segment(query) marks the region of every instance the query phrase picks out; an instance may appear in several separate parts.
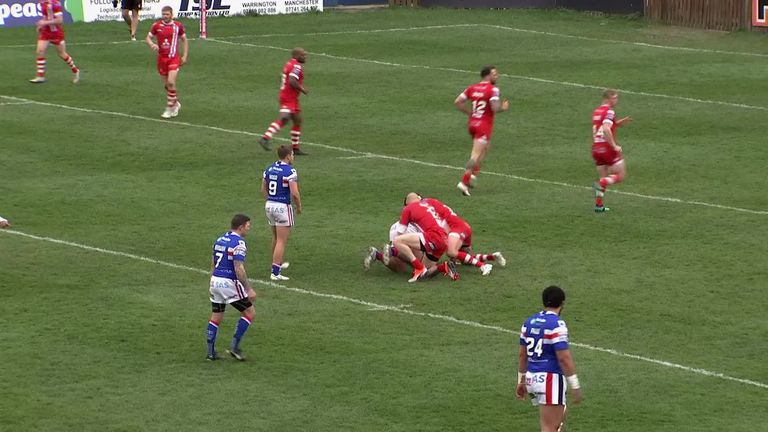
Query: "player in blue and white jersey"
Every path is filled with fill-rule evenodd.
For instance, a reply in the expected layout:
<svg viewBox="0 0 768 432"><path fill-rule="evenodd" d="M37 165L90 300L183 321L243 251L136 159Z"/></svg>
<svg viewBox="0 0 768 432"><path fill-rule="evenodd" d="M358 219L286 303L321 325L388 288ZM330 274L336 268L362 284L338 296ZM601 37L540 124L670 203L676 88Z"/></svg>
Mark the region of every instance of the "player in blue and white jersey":
<svg viewBox="0 0 768 432"><path fill-rule="evenodd" d="M294 153L290 146L282 146L277 149L279 160L267 167L264 172L261 191L266 201L265 206L266 217L272 229L273 236L272 247L272 265L270 277L273 280L290 280L281 274L281 269L287 268L289 263L283 261L284 252L291 229L294 224L294 210L292 204L295 205L296 214L301 214L302 209L298 183L298 174L292 165L294 161Z"/></svg>
<svg viewBox="0 0 768 432"><path fill-rule="evenodd" d="M562 310L565 299L565 292L557 286L548 286L542 293L544 309L528 318L521 328L519 356L518 379L516 394L518 399L525 399L526 394L530 395L533 404L539 406L541 432L557 432L564 422L566 400L565 396L567 387L571 387L571 395L576 403L580 402L582 396L574 362L568 346L568 330L566 324L559 316Z"/></svg>
<svg viewBox="0 0 768 432"><path fill-rule="evenodd" d="M219 237L213 245L212 256L212 273L210 281L210 299L212 307L212 314L207 327L208 360L214 360L218 358L215 348L215 342L218 330L227 304L230 304L241 313L241 317L237 324L234 336L227 352L236 359L241 361L245 359L240 348L240 341L250 326L255 315L255 309L252 302L256 298L256 294L252 288L247 276L244 265L248 248L244 239L251 227L250 217L243 214L236 214L231 221L231 229Z"/></svg>

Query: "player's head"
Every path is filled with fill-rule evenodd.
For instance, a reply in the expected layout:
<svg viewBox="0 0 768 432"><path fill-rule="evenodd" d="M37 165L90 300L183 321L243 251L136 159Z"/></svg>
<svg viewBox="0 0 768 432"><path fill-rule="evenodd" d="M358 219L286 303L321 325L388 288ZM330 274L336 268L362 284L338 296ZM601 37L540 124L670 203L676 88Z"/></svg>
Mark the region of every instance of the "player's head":
<svg viewBox="0 0 768 432"><path fill-rule="evenodd" d="M243 235L247 234L251 227L251 221L250 217L244 214L237 214L232 218L231 225L231 230L239 232Z"/></svg>
<svg viewBox="0 0 768 432"><path fill-rule="evenodd" d="M170 22L173 18L173 11L172 7L168 6L164 6L161 10L161 12L162 18L164 22Z"/></svg>
<svg viewBox="0 0 768 432"><path fill-rule="evenodd" d="M307 55L306 51L303 48L297 47L292 50L292 58L297 60L300 63L305 63Z"/></svg>
<svg viewBox="0 0 768 432"><path fill-rule="evenodd" d="M616 105L618 101L619 97L619 94L617 90L613 89L607 89L603 91L603 95L602 95L604 103L608 104L612 107Z"/></svg>
<svg viewBox="0 0 768 432"><path fill-rule="evenodd" d="M294 155L293 150L290 146L282 145L277 149L277 153L280 160L285 162L292 163L294 159Z"/></svg>
<svg viewBox="0 0 768 432"><path fill-rule="evenodd" d="M498 78L498 73L494 65L485 65L481 70L481 78L485 81L489 81L493 84L495 84Z"/></svg>
<svg viewBox="0 0 768 432"><path fill-rule="evenodd" d="M409 192L406 196L404 200L404 206L421 200L422 198L419 194L414 192Z"/></svg>
<svg viewBox="0 0 768 432"><path fill-rule="evenodd" d="M545 308L550 308L555 309L562 308L563 304L565 301L565 293L560 287L552 285L544 289L542 293L542 301Z"/></svg>

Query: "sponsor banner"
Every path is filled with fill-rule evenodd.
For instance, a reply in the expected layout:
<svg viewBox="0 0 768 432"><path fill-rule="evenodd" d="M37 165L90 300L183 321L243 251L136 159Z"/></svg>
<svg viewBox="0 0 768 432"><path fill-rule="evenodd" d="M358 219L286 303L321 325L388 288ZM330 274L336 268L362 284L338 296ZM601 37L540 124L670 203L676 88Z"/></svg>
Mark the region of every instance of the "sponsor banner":
<svg viewBox="0 0 768 432"><path fill-rule="evenodd" d="M39 3L35 0L0 0L0 28L8 27L27 26L33 26L36 22L42 18L42 14ZM73 17L64 4L64 22L69 23L73 22Z"/></svg>
<svg viewBox="0 0 768 432"><path fill-rule="evenodd" d="M291 13L299 13L323 9L322 0L206 0L207 17L231 16L249 14L269 15ZM167 5L173 8L175 18L199 18L200 0L144 0L140 15L141 19L161 19L161 8ZM83 5L83 20L87 22L107 20L122 20L119 7L114 9L110 0L81 0Z"/></svg>
<svg viewBox="0 0 768 432"><path fill-rule="evenodd" d="M756 27L768 27L768 0L752 0L752 25Z"/></svg>

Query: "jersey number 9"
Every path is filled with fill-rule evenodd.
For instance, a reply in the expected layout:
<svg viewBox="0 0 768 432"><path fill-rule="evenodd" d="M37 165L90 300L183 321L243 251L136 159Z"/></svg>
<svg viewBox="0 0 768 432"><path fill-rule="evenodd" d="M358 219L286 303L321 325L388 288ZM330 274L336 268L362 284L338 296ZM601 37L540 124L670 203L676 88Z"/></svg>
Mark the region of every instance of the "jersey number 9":
<svg viewBox="0 0 768 432"><path fill-rule="evenodd" d="M275 195L277 191L277 182L275 181L269 181L268 184L268 191L269 195Z"/></svg>

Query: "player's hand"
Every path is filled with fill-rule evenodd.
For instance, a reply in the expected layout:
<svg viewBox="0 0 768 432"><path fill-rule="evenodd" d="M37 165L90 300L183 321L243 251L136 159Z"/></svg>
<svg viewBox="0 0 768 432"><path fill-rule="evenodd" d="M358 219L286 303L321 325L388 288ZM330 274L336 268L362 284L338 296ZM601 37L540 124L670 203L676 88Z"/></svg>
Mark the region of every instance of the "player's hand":
<svg viewBox="0 0 768 432"><path fill-rule="evenodd" d="M185 55L181 57L180 62L180 66L181 66L187 63L187 59L186 55Z"/></svg>
<svg viewBox="0 0 768 432"><path fill-rule="evenodd" d="M526 385L522 383L518 383L516 387L516 398L520 400L525 400L525 399L527 392Z"/></svg>
<svg viewBox="0 0 768 432"><path fill-rule="evenodd" d="M614 145L614 147L613 147L616 152L621 153L622 151L622 147L617 144L618 145Z"/></svg>
<svg viewBox="0 0 768 432"><path fill-rule="evenodd" d="M577 404L581 402L583 398L582 391L581 389L571 389L571 401L572 401Z"/></svg>
<svg viewBox="0 0 768 432"><path fill-rule="evenodd" d="M302 209L300 206L296 208L296 211L297 215L301 215L302 211Z"/></svg>
<svg viewBox="0 0 768 432"><path fill-rule="evenodd" d="M7 228L11 227L11 225L9 221L5 220L1 221L0 222L0 228Z"/></svg>
<svg viewBox="0 0 768 432"><path fill-rule="evenodd" d="M502 111L508 111L510 107L510 103L508 99L504 99L502 102L501 107Z"/></svg>
<svg viewBox="0 0 768 432"><path fill-rule="evenodd" d="M156 52L159 51L159 47L158 45L153 43L151 46L151 49Z"/></svg>
<svg viewBox="0 0 768 432"><path fill-rule="evenodd" d="M309 89L305 87L303 87L302 90L303 94L308 95L309 91Z"/></svg>
<svg viewBox="0 0 768 432"><path fill-rule="evenodd" d="M620 126L624 125L625 124L631 123L633 120L631 116L627 116L627 117L622 118L617 121L617 125Z"/></svg>
<svg viewBox="0 0 768 432"><path fill-rule="evenodd" d="M255 291L251 288L249 288L247 292L247 293L249 300L253 301L256 299L257 295Z"/></svg>

